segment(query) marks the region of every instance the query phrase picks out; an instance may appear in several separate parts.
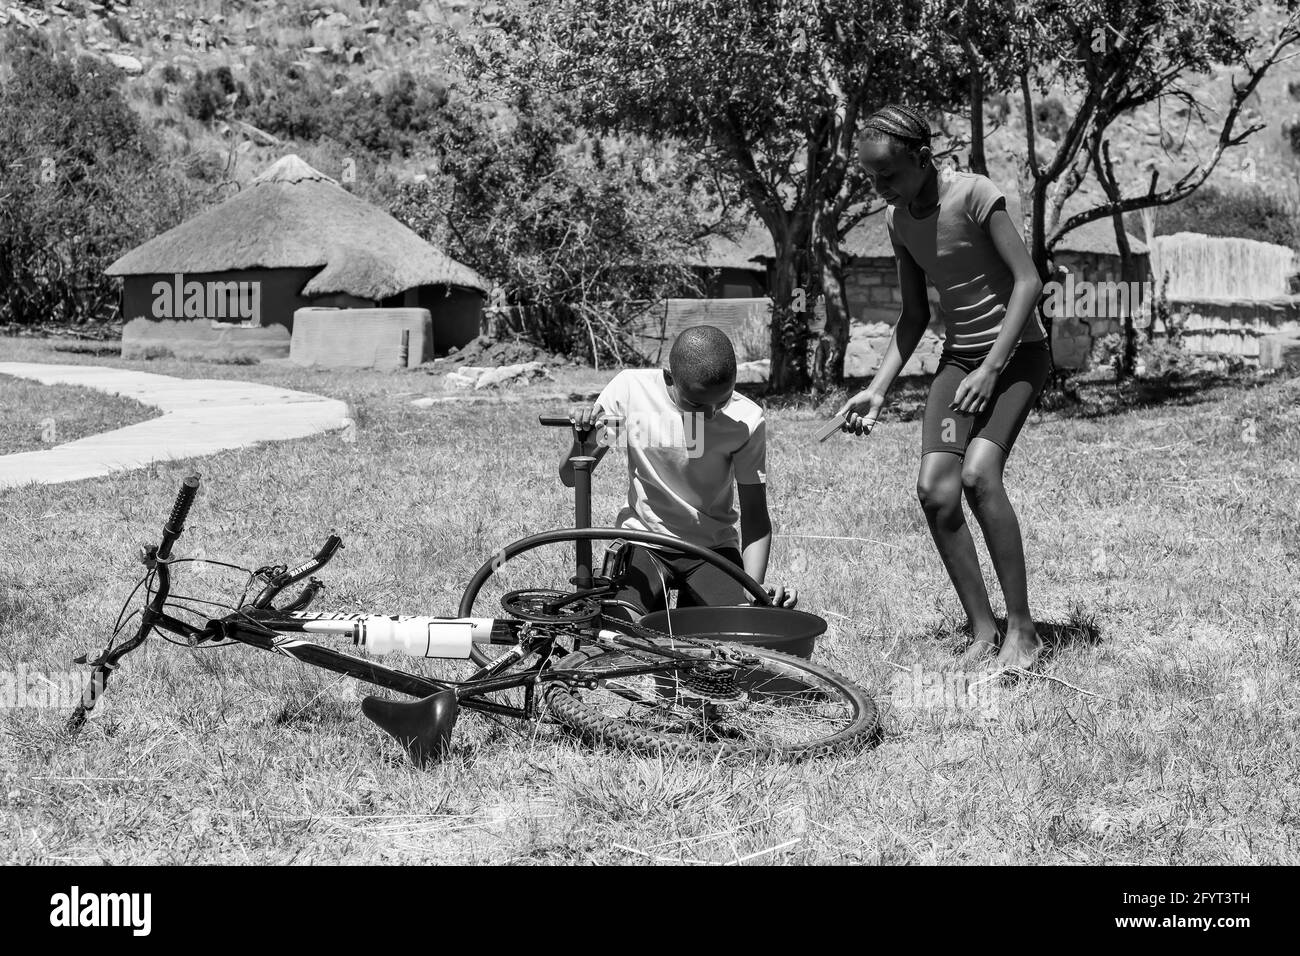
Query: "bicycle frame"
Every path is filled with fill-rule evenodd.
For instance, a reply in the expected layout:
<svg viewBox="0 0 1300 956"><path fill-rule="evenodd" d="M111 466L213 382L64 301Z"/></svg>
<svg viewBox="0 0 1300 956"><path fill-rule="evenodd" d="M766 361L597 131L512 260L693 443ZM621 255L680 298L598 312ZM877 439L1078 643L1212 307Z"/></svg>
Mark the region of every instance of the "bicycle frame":
<svg viewBox="0 0 1300 956"><path fill-rule="evenodd" d="M251 574L250 583L260 577L265 585L252 601L198 627L167 612L171 583L172 547L181 534L199 486L198 474L185 479L158 546L142 546L139 557L150 571L142 584L154 583L135 635L119 646L110 645L92 664L90 686L68 722L69 732L77 733L98 701L120 659L143 643L154 630L169 632L196 646L213 641L238 642L419 699L413 704L397 704L372 697L363 701L363 711L402 742L419 765L446 749L458 707L526 720L538 716L536 688L545 682L564 681L578 685L591 684L593 675L551 666L558 638L570 639L575 650L589 642L652 653L656 661L601 669L602 680L674 671L699 659L653 642L664 636L633 623L596 616L589 621L540 623L495 617L490 619L487 643L510 646L499 658L490 659L470 645L469 657L480 666L464 681L440 680L390 666L306 639L284 636L308 633L308 622L322 618L304 611L324 585L312 575L331 560L343 543L332 533L314 557L292 568L280 566ZM502 562L537 547L564 541L575 541L577 558L573 584L578 590L545 606L554 611L585 597L613 594L619 588L620 576L598 578L591 573L591 541L621 540L638 546L689 554L715 565L739 582L760 604L771 605L767 591L746 573L711 551L669 536L630 529L590 528L591 457L575 455L575 527L536 534L509 544L475 573L461 599L460 618L434 618L430 621L466 620L484 583ZM279 609L272 603L286 588L310 577L298 596ZM523 706L487 699L489 695L522 688ZM579 429L570 419L540 418L541 424L570 426L583 441L592 429ZM701 643L679 638L683 646Z"/></svg>

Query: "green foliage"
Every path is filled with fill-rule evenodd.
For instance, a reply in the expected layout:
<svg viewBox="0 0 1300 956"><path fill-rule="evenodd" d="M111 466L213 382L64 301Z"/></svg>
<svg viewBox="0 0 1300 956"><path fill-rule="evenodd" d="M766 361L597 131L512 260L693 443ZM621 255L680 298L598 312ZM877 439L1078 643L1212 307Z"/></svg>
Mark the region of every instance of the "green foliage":
<svg viewBox="0 0 1300 956"><path fill-rule="evenodd" d="M446 86L439 80L404 71L395 76L385 90L376 90L365 80L340 86L322 70L274 60L251 69L249 89L234 105L233 115L281 138L313 141L328 137L346 148L386 156L410 157L437 126L450 97Z"/></svg>
<svg viewBox="0 0 1300 956"><path fill-rule="evenodd" d="M586 355L596 360L628 360L636 351L630 327L647 303L696 284L693 274L683 265L695 236L707 230L699 186L700 172L689 162L645 144L606 142L585 133L566 119L561 105L526 96L511 104L512 122L507 126L478 111L462 110L435 132L441 158L441 174L421 182L393 184L389 210L418 233L500 283L493 302L511 314L508 323L551 350Z"/></svg>
<svg viewBox="0 0 1300 956"><path fill-rule="evenodd" d="M186 114L195 119L206 122L232 115L249 103L246 85L236 80L228 66L221 66L209 71L198 71L181 95L181 104Z"/></svg>
<svg viewBox="0 0 1300 956"><path fill-rule="evenodd" d="M581 122L607 131L631 131L681 142L716 169L771 230L777 255L773 273L772 388L795 389L809 384L807 316L793 310L795 287L815 296L829 282L828 308L844 317L843 277L838 272L838 240L865 214L871 193L856 161L856 141L862 120L873 109L895 100L934 106L958 103L966 92L943 21L952 4L939 0L918 4L868 0L764 0L742 4L721 0L665 3L654 0L521 0L495 28L462 50L466 71L487 91L563 90ZM832 367L826 377L837 378L842 370Z"/></svg>
<svg viewBox="0 0 1300 956"><path fill-rule="evenodd" d="M1069 127L1070 117L1066 108L1058 97L1049 97L1035 104L1034 109L1035 124L1039 131L1054 140L1059 141Z"/></svg>
<svg viewBox="0 0 1300 956"><path fill-rule="evenodd" d="M0 87L0 142L5 142L8 161L0 166L0 311L0 322L62 323L109 319L114 315L118 294L115 281L103 276L103 269L132 246L180 221L187 201L185 186L161 166L156 146L122 96L117 71L89 57L75 62L32 45L12 47L12 71Z"/></svg>
<svg viewBox="0 0 1300 956"><path fill-rule="evenodd" d="M1283 132L1287 139L1290 148L1293 153L1300 155L1300 122L1291 122L1283 125Z"/></svg>

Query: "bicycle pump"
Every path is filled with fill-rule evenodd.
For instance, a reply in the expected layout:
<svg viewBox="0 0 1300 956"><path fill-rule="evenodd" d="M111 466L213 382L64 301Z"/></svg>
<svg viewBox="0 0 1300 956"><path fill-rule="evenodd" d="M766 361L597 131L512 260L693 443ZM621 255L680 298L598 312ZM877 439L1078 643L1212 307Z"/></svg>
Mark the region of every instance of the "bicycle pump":
<svg viewBox="0 0 1300 956"><path fill-rule="evenodd" d="M587 455L576 455L569 458L574 470L575 510L575 529L591 528L591 502L592 468L596 461L595 457ZM593 588L592 563L592 542L588 540L575 541L577 572L571 583L579 590ZM580 446L584 446L594 427L581 428L575 427Z"/></svg>

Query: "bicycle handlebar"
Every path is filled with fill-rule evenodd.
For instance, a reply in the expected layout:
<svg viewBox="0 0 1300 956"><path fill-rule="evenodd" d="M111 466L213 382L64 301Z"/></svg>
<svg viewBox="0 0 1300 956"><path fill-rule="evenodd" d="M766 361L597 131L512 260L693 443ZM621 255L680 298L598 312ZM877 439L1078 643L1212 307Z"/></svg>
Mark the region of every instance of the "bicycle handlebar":
<svg viewBox="0 0 1300 956"><path fill-rule="evenodd" d="M326 540L323 546L313 558L294 568L285 571L271 578L263 590L252 603L253 608L263 609L269 606L270 602L283 589L313 574L330 561L342 544L341 537L332 533Z"/></svg>
<svg viewBox="0 0 1300 956"><path fill-rule="evenodd" d="M168 520L163 529L163 533L157 556L164 561L170 557L171 547L183 532L185 523L200 486L200 478L198 474L192 474L184 479Z"/></svg>
<svg viewBox="0 0 1300 956"><path fill-rule="evenodd" d="M184 479L168 519L163 528L160 543L156 551L142 550L142 557L146 558L155 576L157 586L141 615L141 621L134 636L120 645L105 651L94 663L88 685L67 724L68 733L77 734L105 691L112 673L121 658L144 642L164 608L170 591L170 562L172 546L184 531L184 526L200 486L199 474L192 474Z"/></svg>

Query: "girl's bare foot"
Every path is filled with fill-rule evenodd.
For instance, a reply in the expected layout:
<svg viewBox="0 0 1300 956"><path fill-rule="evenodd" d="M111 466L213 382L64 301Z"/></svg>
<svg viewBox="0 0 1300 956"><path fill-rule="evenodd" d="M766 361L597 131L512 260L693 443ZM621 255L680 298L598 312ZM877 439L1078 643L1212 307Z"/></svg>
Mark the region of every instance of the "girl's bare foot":
<svg viewBox="0 0 1300 956"><path fill-rule="evenodd" d="M997 645L988 640L979 640L970 642L958 659L958 668L964 670L973 670L993 662L998 653Z"/></svg>
<svg viewBox="0 0 1300 956"><path fill-rule="evenodd" d="M1004 669L1016 668L1029 669L1043 651L1044 645L1032 627L1026 628L1009 628L997 658L997 664Z"/></svg>
<svg viewBox="0 0 1300 956"><path fill-rule="evenodd" d="M986 630L977 632L968 625L968 629L973 633L972 640L964 649L958 660L958 666L964 670L978 669L981 664L988 662L997 655L999 643L1003 635L995 628L991 631Z"/></svg>

